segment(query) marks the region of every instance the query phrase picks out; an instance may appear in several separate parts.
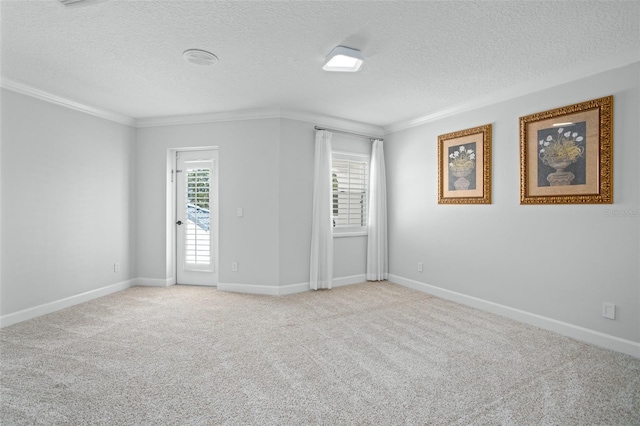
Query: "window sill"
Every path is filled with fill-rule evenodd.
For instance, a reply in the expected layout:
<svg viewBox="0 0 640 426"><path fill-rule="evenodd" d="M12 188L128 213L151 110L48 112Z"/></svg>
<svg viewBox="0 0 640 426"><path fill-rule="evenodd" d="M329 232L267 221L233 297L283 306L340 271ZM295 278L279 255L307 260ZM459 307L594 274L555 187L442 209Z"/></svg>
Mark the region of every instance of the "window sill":
<svg viewBox="0 0 640 426"><path fill-rule="evenodd" d="M338 233L334 232L333 235L334 238L352 237L367 236L369 232L363 231L360 231L356 232L342 232Z"/></svg>

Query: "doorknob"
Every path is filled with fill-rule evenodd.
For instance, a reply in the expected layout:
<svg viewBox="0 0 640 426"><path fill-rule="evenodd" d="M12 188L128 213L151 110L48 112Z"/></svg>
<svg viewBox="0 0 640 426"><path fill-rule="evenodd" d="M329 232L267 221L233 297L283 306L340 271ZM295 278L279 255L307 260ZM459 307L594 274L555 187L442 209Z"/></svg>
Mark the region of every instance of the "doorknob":
<svg viewBox="0 0 640 426"><path fill-rule="evenodd" d="M182 225L183 222L179 220L175 223L178 225Z"/></svg>

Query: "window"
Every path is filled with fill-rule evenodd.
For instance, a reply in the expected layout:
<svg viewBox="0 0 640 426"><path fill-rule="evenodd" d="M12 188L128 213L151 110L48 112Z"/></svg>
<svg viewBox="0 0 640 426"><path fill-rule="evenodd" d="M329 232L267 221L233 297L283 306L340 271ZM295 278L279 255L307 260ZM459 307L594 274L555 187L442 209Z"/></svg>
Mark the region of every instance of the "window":
<svg viewBox="0 0 640 426"><path fill-rule="evenodd" d="M354 233L366 235L368 194L368 180L369 156L356 154L333 152L332 157L332 206L334 234L353 235Z"/></svg>

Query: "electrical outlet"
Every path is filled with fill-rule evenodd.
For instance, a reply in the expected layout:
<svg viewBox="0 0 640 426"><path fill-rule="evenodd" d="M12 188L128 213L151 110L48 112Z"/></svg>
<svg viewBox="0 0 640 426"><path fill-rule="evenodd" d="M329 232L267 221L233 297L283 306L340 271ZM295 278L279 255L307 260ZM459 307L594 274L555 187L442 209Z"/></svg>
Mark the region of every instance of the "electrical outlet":
<svg viewBox="0 0 640 426"><path fill-rule="evenodd" d="M605 318L611 319L615 319L616 313L616 305L612 303L603 302L602 309L602 316Z"/></svg>
<svg viewBox="0 0 640 426"><path fill-rule="evenodd" d="M237 272L238 270L238 264L237 262L233 262L232 265L232 270L233 272Z"/></svg>
<svg viewBox="0 0 640 426"><path fill-rule="evenodd" d="M243 217L243 208L239 207L237 209L237 217Z"/></svg>
<svg viewBox="0 0 640 426"><path fill-rule="evenodd" d="M114 273L119 272L120 272L120 264L118 263L114 263L114 267L113 270L114 268Z"/></svg>
<svg viewBox="0 0 640 426"><path fill-rule="evenodd" d="M418 272L423 272L423 262L418 262Z"/></svg>

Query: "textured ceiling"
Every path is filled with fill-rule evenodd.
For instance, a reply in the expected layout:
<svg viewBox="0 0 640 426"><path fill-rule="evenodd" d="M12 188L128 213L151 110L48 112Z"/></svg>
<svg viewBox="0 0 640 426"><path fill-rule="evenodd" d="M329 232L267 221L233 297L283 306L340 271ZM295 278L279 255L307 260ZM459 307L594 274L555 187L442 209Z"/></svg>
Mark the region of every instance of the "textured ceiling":
<svg viewBox="0 0 640 426"><path fill-rule="evenodd" d="M495 1L416 1L412 2L356 1L192 1L115 0L78 8L65 8L56 0L1 0L1 76L59 96L135 118L157 117L263 108L280 108L318 113L383 126L431 114L481 96L628 51L640 51L640 1ZM342 44L362 50L366 60L360 73L327 73L320 69L325 56L334 46ZM216 54L220 61L212 67L199 67L185 62L180 55L188 48L206 49Z"/></svg>

